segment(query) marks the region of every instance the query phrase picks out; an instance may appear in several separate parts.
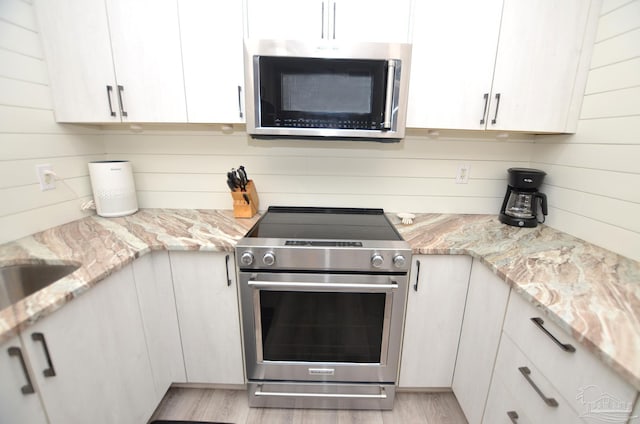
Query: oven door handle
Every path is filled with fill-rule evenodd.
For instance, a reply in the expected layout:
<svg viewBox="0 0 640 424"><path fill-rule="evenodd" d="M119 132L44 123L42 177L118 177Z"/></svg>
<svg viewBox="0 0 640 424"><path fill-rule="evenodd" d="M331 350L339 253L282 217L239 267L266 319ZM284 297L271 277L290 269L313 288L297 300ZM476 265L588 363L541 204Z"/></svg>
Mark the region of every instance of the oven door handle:
<svg viewBox="0 0 640 424"><path fill-rule="evenodd" d="M362 399L387 399L387 395L384 388L380 387L380 394L351 394L329 393L307 393L285 392L270 392L262 390L262 385L258 385L257 389L254 393L255 396L262 397L303 397L326 398L339 398Z"/></svg>
<svg viewBox="0 0 640 424"><path fill-rule="evenodd" d="M393 281L389 284L346 283L325 283L303 282L273 282L267 281L249 280L247 285L260 289L272 289L317 290L353 290L375 292L380 292L395 291L399 288L397 282Z"/></svg>

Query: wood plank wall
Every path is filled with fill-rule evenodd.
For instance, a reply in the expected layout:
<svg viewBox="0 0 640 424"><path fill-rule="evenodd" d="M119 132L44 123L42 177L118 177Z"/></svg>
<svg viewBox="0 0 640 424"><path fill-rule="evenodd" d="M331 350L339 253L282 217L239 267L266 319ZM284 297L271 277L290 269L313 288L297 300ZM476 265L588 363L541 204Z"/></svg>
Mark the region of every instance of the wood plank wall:
<svg viewBox="0 0 640 424"><path fill-rule="evenodd" d="M226 183L226 171L243 164L256 184L262 210L271 205L346 206L351 207L380 207L388 211L471 213L498 213L506 187L506 169L512 166L528 166L533 137L529 135L511 135L508 139L496 138L496 134L475 132L442 132L437 136L429 136L426 130L411 130L402 142L393 144L351 141L269 140L252 140L245 133L242 125L234 134L224 134L222 130L154 130L135 133L119 130L107 130L106 145L109 158L130 160L133 166L139 201L142 207L231 208L232 202ZM462 164L470 165L468 184L455 184L456 169Z"/></svg>
<svg viewBox="0 0 640 424"><path fill-rule="evenodd" d="M105 150L100 130L55 124L45 65L32 4L21 0L0 0L0 200L0 242L12 240L52 226L58 225L81 217L80 204L90 198L91 192L86 162L104 157ZM41 192L37 181L35 168L36 164L51 164L56 172L65 182L58 181L55 190Z"/></svg>
<svg viewBox="0 0 640 424"><path fill-rule="evenodd" d="M580 119L576 135L548 136L536 136L531 163L532 167L543 169L549 174L543 189L548 195L550 209L547 223L551 226L640 261L640 157L640 0L604 0Z"/></svg>

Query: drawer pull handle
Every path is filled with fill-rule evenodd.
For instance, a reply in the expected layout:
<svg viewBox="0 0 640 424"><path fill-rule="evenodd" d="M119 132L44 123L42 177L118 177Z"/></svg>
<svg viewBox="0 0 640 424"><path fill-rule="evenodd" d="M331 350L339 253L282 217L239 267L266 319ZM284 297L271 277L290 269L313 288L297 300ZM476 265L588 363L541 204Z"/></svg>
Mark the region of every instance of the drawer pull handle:
<svg viewBox="0 0 640 424"><path fill-rule="evenodd" d="M550 337L557 346L561 349L566 352L574 353L576 351L575 347L570 344L564 344L561 342L553 335L543 326L544 322L542 318L538 317L535 317L530 320L539 328L549 337Z"/></svg>
<svg viewBox="0 0 640 424"><path fill-rule="evenodd" d="M517 424L517 421L519 417L516 411L509 411L508 410L507 415L513 424Z"/></svg>
<svg viewBox="0 0 640 424"><path fill-rule="evenodd" d="M519 367L518 369L529 383L536 392L543 400L545 404L551 407L558 407L558 402L553 398L546 397L544 394L537 386L530 376L531 372L528 367Z"/></svg>

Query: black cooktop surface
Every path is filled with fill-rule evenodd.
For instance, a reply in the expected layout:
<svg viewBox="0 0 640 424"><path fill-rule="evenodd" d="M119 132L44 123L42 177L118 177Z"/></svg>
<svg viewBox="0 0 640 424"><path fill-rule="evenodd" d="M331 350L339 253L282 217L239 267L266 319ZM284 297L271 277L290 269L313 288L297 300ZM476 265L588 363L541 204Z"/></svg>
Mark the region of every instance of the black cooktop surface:
<svg viewBox="0 0 640 424"><path fill-rule="evenodd" d="M271 206L263 216L245 236L251 238L268 238L312 240L403 240L400 235L384 214L383 209L298 207L283 207Z"/></svg>

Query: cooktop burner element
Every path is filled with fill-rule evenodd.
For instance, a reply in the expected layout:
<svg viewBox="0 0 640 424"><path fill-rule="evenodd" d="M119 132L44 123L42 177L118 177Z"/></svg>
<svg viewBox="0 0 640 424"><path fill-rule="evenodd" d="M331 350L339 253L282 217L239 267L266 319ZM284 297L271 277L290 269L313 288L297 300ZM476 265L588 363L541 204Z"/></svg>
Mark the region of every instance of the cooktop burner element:
<svg viewBox="0 0 640 424"><path fill-rule="evenodd" d="M384 213L383 209L299 207L276 207L272 206L237 245L236 256L239 269L337 271L407 272L409 266L410 248Z"/></svg>

